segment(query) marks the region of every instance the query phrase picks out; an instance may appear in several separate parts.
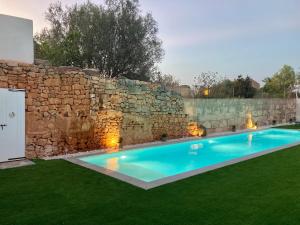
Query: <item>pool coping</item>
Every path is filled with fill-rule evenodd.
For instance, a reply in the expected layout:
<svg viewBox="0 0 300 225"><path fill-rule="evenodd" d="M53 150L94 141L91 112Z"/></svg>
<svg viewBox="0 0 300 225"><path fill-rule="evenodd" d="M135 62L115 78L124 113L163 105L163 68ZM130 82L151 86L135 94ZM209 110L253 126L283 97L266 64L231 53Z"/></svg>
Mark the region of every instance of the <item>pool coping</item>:
<svg viewBox="0 0 300 225"><path fill-rule="evenodd" d="M67 158L65 160L72 163L92 170L117 179L130 184L136 186L145 190L147 190L163 185L184 179L190 177L221 168L227 166L251 159L272 153L278 151L295 146L300 145L300 141L294 143L285 145L275 148L256 153L250 155L235 159L226 161L215 165L208 166L194 170L189 171L179 174L159 179L154 181L148 182L143 181L133 177L111 170L107 169L107 168L90 164L79 159L78 157L90 156L95 155L99 155L99 153L94 153L78 156ZM233 133L231 135L238 134L250 132L247 129L246 131ZM168 144L172 144L189 141L191 140L184 140L186 141L179 141L171 143L165 143ZM265 128L261 129L254 130L256 131L268 129L269 128ZM215 137L226 136L230 135L224 135L212 136ZM142 147L138 147L127 150L132 150L137 149ZM202 140L206 138L197 138ZM211 136L207 138L213 138ZM151 146L157 146L157 144ZM288 130L281 128L279 129ZM147 147L152 147L148 145ZM197 139L192 139L193 140Z"/></svg>

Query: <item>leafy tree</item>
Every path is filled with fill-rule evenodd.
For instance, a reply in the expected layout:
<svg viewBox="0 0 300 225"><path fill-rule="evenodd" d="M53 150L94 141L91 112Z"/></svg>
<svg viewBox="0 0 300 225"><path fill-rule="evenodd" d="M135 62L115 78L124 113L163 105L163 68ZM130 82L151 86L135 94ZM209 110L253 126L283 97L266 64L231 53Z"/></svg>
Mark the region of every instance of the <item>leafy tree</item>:
<svg viewBox="0 0 300 225"><path fill-rule="evenodd" d="M252 85L252 82L250 77L249 76L246 76L245 80L244 78L244 93L243 93L245 98L253 98L255 95L257 91Z"/></svg>
<svg viewBox="0 0 300 225"><path fill-rule="evenodd" d="M220 77L217 72L208 72L206 73L201 73L199 76L195 77L195 83L194 87L195 89L196 97L224 98L230 98L234 97L245 98L253 98L258 91L252 86L252 80L248 75L244 78L241 74L234 81Z"/></svg>
<svg viewBox="0 0 300 225"><path fill-rule="evenodd" d="M42 46L38 44L36 40L34 40L34 54L35 58L42 58L41 51L42 53L41 47Z"/></svg>
<svg viewBox="0 0 300 225"><path fill-rule="evenodd" d="M288 97L292 92L293 87L296 81L296 75L294 70L291 66L285 65L282 68L271 77L266 78L263 82L265 83L264 88L263 86L263 91L271 96L276 97Z"/></svg>
<svg viewBox="0 0 300 225"><path fill-rule="evenodd" d="M230 98L234 97L234 82L228 79L224 79L224 80L220 82L216 85L213 88L212 86L213 91L212 92L211 97L216 98Z"/></svg>
<svg viewBox="0 0 300 225"><path fill-rule="evenodd" d="M199 75L194 77L194 82L195 96L198 97L212 97L213 95L213 87L220 83L221 81L221 79L218 73L209 71L210 72L203 72Z"/></svg>
<svg viewBox="0 0 300 225"><path fill-rule="evenodd" d="M256 90L252 85L251 78L248 76L247 75L245 79L242 75L239 75L237 79L234 82L234 97L245 98L253 98L256 92Z"/></svg>
<svg viewBox="0 0 300 225"><path fill-rule="evenodd" d="M162 59L163 53L161 42L157 37L158 29L157 24L151 14L142 15L139 6L138 0L106 0L105 5L97 5L88 1L81 5L76 4L67 8L63 8L60 2L50 5L46 14L46 18L50 24L50 29L46 28L40 33L35 36L36 50L36 55L44 59L47 59L55 65L69 65L83 67L96 68L109 77L113 77L124 76L131 79L149 80L152 74L155 69L155 65Z"/></svg>

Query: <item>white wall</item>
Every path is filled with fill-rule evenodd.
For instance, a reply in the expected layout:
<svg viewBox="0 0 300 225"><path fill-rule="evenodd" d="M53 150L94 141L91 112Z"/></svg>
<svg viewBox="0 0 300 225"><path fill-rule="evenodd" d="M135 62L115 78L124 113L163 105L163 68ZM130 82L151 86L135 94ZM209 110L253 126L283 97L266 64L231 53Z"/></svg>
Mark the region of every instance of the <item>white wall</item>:
<svg viewBox="0 0 300 225"><path fill-rule="evenodd" d="M10 16L0 14L0 59L11 60L28 63L33 63L34 59L33 34L33 24L32 20L31 20Z"/></svg>

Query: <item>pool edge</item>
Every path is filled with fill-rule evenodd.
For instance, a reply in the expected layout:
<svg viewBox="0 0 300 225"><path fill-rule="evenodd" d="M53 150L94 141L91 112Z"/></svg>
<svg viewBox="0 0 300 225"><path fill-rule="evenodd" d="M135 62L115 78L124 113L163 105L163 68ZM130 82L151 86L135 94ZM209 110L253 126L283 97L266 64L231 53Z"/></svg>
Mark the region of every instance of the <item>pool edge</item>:
<svg viewBox="0 0 300 225"><path fill-rule="evenodd" d="M227 166L265 155L278 151L300 145L300 141L294 143L285 145L275 148L256 153L243 157L227 161L210 166L205 167L190 171L175 175L159 179L154 181L148 182L143 181L133 177L128 176L124 174L114 171L108 169L103 167L90 164L83 161L78 158L80 157L73 157L65 159L67 161L72 163L92 170L100 173L114 178L140 188L147 190L180 180L190 177L198 175L206 172L211 171Z"/></svg>

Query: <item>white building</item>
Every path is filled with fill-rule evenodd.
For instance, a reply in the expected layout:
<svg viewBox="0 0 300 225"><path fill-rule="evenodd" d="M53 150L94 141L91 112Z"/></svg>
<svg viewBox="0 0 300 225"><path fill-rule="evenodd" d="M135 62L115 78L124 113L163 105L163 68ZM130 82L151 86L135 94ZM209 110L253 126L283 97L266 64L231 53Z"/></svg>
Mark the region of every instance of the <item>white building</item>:
<svg viewBox="0 0 300 225"><path fill-rule="evenodd" d="M29 63L34 63L34 57L33 34L33 24L32 20L11 16L0 14L0 59L8 60L12 60L20 62Z"/></svg>

